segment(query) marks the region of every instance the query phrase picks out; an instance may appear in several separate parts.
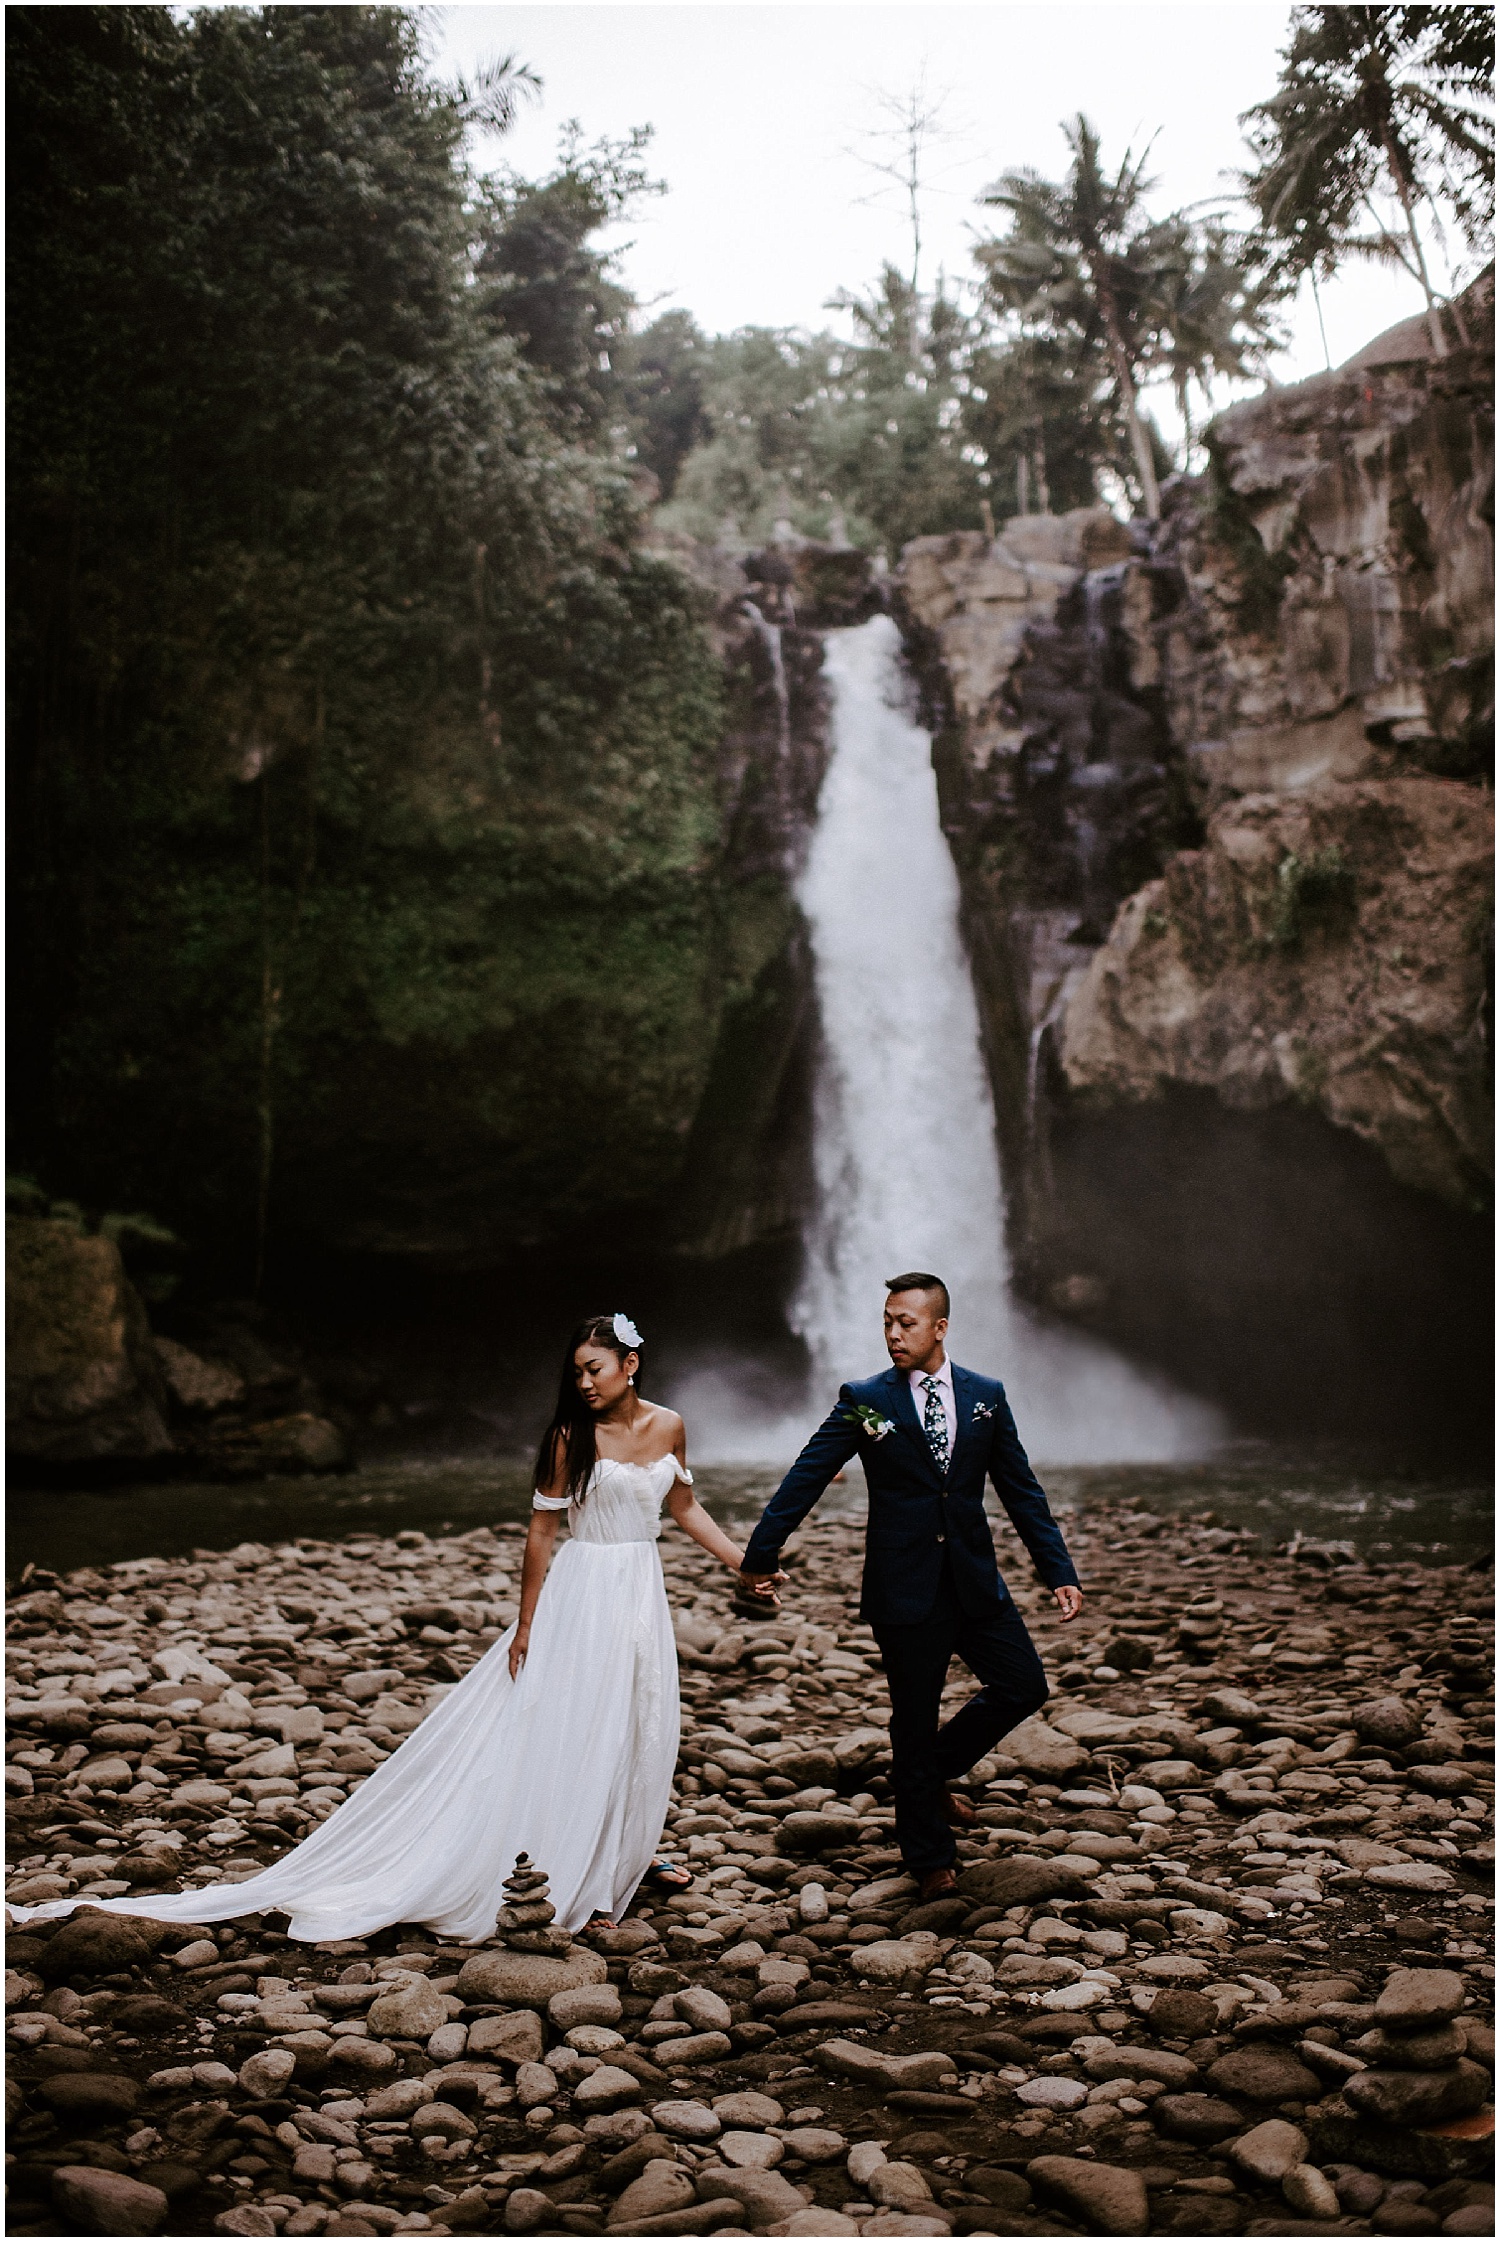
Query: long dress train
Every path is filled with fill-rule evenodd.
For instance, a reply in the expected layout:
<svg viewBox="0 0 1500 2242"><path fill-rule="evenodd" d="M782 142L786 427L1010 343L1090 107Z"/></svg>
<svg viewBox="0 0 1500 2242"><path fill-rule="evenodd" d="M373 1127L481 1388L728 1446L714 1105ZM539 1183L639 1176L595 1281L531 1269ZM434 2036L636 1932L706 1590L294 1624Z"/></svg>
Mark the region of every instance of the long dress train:
<svg viewBox="0 0 1500 2242"><path fill-rule="evenodd" d="M311 1941L357 1937L396 1922L421 1923L449 1939L479 1940L491 1932L515 1856L523 1850L548 1873L558 1922L577 1931L597 1912L618 1913L632 1898L659 1844L677 1758L680 1712L675 1644L658 1550L661 1504L674 1479L692 1479L670 1455L647 1467L601 1458L580 1501L569 1504L571 1536L557 1553L537 1601L526 1663L513 1683L508 1666L511 1628L384 1763L311 1835L275 1864L241 1882L175 1893L86 1902L92 1907L164 1921L211 1923L253 1913L285 1911L292 1937ZM12 1911L16 1919L64 1915L77 1903L67 1900ZM563 1508L562 1501L536 1496L536 1508Z"/></svg>

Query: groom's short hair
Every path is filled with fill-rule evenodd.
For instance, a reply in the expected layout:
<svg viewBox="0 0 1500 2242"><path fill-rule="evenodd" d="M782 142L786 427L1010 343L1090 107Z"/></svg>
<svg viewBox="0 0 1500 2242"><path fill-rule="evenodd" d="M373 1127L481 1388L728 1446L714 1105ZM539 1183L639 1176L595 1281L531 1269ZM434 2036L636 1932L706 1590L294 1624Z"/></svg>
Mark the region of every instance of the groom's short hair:
<svg viewBox="0 0 1500 2242"><path fill-rule="evenodd" d="M932 1273L918 1271L905 1273L887 1280L887 1294L896 1294L914 1290L926 1293L936 1293L940 1300L940 1317L947 1318L950 1313L950 1299L947 1287L941 1279Z"/></svg>

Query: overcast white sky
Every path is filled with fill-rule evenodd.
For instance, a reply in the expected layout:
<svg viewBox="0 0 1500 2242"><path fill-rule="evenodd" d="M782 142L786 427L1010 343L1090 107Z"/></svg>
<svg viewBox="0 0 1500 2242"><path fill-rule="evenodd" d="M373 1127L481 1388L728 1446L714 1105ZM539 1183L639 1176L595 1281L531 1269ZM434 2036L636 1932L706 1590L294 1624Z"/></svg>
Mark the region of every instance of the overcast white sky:
<svg viewBox="0 0 1500 2242"><path fill-rule="evenodd" d="M906 92L924 72L929 93L945 93L949 144L935 151L926 212L927 270L969 275L971 232L988 220L973 198L1003 168L1026 163L1057 177L1067 162L1058 120L1082 109L1102 131L1107 159L1153 136L1161 209L1224 194L1224 175L1242 156L1237 114L1273 89L1288 13L1286 5L1187 0L1174 4L846 4L601 4L593 0L504 5L458 0L416 11L428 19L430 58L442 73L513 51L541 75L545 92L506 139L481 142L480 159L534 176L550 168L561 124L577 117L588 136L620 136L639 123L653 126L652 166L668 187L624 228L623 275L646 306L684 305L711 331L746 325L839 325L823 306L839 287L863 287L887 257L905 263L908 234L895 201L865 202L877 184L853 152L876 119L879 92ZM1403 275L1350 267L1322 296L1334 363L1421 304L1415 284ZM1321 370L1325 360L1309 291L1305 287L1291 350L1275 367L1281 381Z"/></svg>

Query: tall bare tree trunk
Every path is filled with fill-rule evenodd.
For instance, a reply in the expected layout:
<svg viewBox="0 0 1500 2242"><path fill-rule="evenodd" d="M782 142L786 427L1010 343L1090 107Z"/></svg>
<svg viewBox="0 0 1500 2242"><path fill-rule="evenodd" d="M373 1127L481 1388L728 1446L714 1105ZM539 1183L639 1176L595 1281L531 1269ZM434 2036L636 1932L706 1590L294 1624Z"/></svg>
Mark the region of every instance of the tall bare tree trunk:
<svg viewBox="0 0 1500 2242"><path fill-rule="evenodd" d="M1449 354L1447 340L1443 332L1439 303L1432 286L1426 260L1406 183L1389 138L1384 143L1387 163L1404 216L1427 305L1427 319L1435 356L1442 359Z"/></svg>
<svg viewBox="0 0 1500 2242"><path fill-rule="evenodd" d="M1160 496L1150 446L1140 417L1132 367L1121 331L1112 287L1100 259L1090 256L1090 270L1098 302L1105 324L1118 385L1126 414L1132 450L1141 484L1146 515L1151 520L1160 519Z"/></svg>
<svg viewBox="0 0 1500 2242"><path fill-rule="evenodd" d="M1146 515L1151 520L1160 519L1160 497L1150 445L1139 412L1135 387L1127 353L1111 312L1108 316L1111 351L1117 378L1126 412L1132 450L1141 484Z"/></svg>
<svg viewBox="0 0 1500 2242"><path fill-rule="evenodd" d="M1332 363L1318 286L1316 272L1310 269L1309 275L1322 344L1324 350L1326 370L1332 371Z"/></svg>

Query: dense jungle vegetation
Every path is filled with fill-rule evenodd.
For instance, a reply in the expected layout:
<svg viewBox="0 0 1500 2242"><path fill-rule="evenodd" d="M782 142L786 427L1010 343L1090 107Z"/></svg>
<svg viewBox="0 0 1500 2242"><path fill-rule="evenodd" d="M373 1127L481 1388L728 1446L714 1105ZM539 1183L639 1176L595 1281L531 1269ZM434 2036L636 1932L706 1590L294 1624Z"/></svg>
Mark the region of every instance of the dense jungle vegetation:
<svg viewBox="0 0 1500 2242"><path fill-rule="evenodd" d="M49 1182L114 1205L139 1201L249 1251L266 1218L382 1233L382 1192L403 1159L433 1238L462 1253L443 1227L446 1189L470 1204L483 1143L497 1204L542 1226L653 1184L702 1077L718 999L711 859L718 674L682 578L640 551L631 469L598 440L597 326L614 306L585 240L615 192L613 155L576 156L551 183L506 193L475 192L464 165L465 103L421 68L412 19L393 8L225 9L181 21L156 8L23 9L10 17L12 245L13 791L18 1152ZM529 314L525 346L506 318L517 301Z"/></svg>
<svg viewBox="0 0 1500 2242"><path fill-rule="evenodd" d="M1326 166L1379 163L1390 119L1344 116L1352 18L1413 49L1455 117L1489 67L1483 9L1303 9L1286 68L1301 105L1263 118L1248 193L1263 206L1256 240L1154 206L1139 158L1110 166L1084 119L1069 127L1066 177L1003 172L988 197L999 227L964 298L889 267L867 294L839 299L849 333L704 335L681 310L643 324L597 236L653 188L646 132L612 145L565 135L554 173L535 181L477 163L476 135L504 127L528 74L501 64L474 88L440 83L421 57L416 18L398 7L18 7L9 9L12 999L13 1162L49 1193L154 1210L249 1284L281 1237L478 1263L659 1193L675 1173L722 1018L786 933L784 896L723 878L715 766L725 691L703 596L650 546L647 525L754 543L776 525L896 552L909 536L1113 495L1150 513L1172 457L1138 402L1141 382L1168 373L1179 394L1262 361L1284 292L1343 253L1364 203L1330 195ZM1467 178L1461 130L1444 178ZM1478 186L1459 217L1483 229Z"/></svg>

